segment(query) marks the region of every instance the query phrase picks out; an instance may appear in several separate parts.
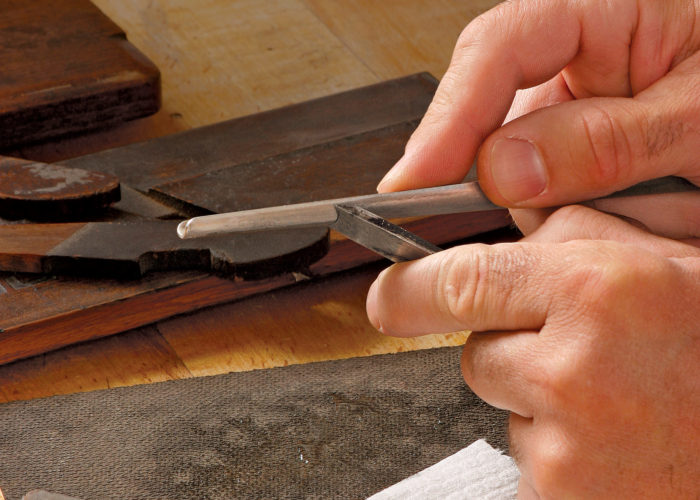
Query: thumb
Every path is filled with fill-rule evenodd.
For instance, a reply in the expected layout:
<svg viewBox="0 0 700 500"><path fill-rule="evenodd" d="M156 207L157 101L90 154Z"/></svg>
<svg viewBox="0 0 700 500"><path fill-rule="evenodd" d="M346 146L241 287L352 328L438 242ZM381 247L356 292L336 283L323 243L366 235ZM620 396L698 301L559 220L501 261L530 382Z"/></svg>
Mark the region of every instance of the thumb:
<svg viewBox="0 0 700 500"><path fill-rule="evenodd" d="M508 123L489 136L482 146L478 160L479 180L486 194L497 204L514 207L537 207L554 206L599 197L649 179L670 175L679 175L697 183L700 179L700 167L697 162L700 145L697 134L700 123L697 101L689 97L700 92L700 78L695 70L700 63L700 53L682 63L655 84L633 98L591 98L567 102L538 110Z"/></svg>

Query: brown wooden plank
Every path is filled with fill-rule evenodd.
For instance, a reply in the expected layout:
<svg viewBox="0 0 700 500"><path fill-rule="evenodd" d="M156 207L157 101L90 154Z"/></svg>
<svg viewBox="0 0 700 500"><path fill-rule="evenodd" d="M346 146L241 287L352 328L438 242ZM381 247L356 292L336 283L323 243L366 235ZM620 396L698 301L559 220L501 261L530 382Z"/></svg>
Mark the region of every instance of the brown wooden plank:
<svg viewBox="0 0 700 500"><path fill-rule="evenodd" d="M108 280L95 281L67 279L46 281L0 295L0 309L3 313L0 322L0 364L45 352L78 342L102 337L154 322L174 315L193 311L208 306L236 300L294 284L296 280L293 275L287 274L260 281L234 281L195 272L185 273L154 273L145 279L132 282ZM461 214L435 217L406 223L406 228L439 245L504 226L510 221L505 211L494 211L480 214ZM309 273L317 279L362 265L380 260L379 256L349 240L340 239L333 242L328 255L310 267Z"/></svg>
<svg viewBox="0 0 700 500"><path fill-rule="evenodd" d="M133 47L126 39L125 33L87 0L59 0L50 3L19 0L1 0L0 5L0 65L2 72L0 79L0 147L42 140L108 126L156 112L160 103L160 79L158 69Z"/></svg>
<svg viewBox="0 0 700 500"><path fill-rule="evenodd" d="M4 234L0 238L0 271L14 271L32 273L42 273L44 269L43 260L48 253L55 247L68 239L86 225L82 223L67 223L54 225L30 224L0 225L0 233Z"/></svg>
<svg viewBox="0 0 700 500"><path fill-rule="evenodd" d="M140 143L101 152L62 162L66 166L111 173L119 178L122 183L145 192L156 186L188 178L200 174L258 160L419 118L426 110L436 87L436 81L428 74L418 74L285 107Z"/></svg>
<svg viewBox="0 0 700 500"><path fill-rule="evenodd" d="M375 193L377 184L403 153L405 144L418 123L417 119L362 133L258 161L217 170L188 179L155 187L151 192L166 203L179 207L184 211L203 210L215 213L239 211L277 205L282 193L289 204Z"/></svg>

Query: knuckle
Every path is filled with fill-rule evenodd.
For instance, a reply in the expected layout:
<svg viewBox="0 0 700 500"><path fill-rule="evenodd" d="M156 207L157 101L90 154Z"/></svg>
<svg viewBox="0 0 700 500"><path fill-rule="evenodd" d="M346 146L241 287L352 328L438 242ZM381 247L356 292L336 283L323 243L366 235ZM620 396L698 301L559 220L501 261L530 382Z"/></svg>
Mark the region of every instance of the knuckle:
<svg viewBox="0 0 700 500"><path fill-rule="evenodd" d="M496 311L506 311L509 303L517 299L516 292L524 287L523 283L527 278L526 270L534 267L532 260L537 258L520 245L514 244L489 245L483 244L471 244L468 251L458 248L445 252L445 257L438 269L437 287L438 309L464 328L480 331L488 322L489 315Z"/></svg>
<svg viewBox="0 0 700 500"><path fill-rule="evenodd" d="M445 264L439 267L438 284L441 300L440 309L460 324L464 323L465 318L473 318L475 313L481 310L486 299L490 278L490 262L489 249L487 245L478 244L473 246L468 254L455 251L449 252Z"/></svg>
<svg viewBox="0 0 700 500"><path fill-rule="evenodd" d="M578 291L578 295L590 290L596 295L608 293L612 294L622 292L627 283L635 279L635 272L631 263L620 258L619 251L624 250L623 245L608 241L590 241L574 240L563 244L571 248L569 255L565 258L567 271L564 282L569 290Z"/></svg>
<svg viewBox="0 0 700 500"><path fill-rule="evenodd" d="M591 263L581 270L578 277L581 284L580 289L584 295L588 296L590 302L601 303L605 304L612 300L618 300L630 293L634 293L639 284L639 274L634 263L618 258L612 258L608 255L604 255L600 260Z"/></svg>
<svg viewBox="0 0 700 500"><path fill-rule="evenodd" d="M461 53L478 47L487 39L493 39L492 34L497 33L501 35L505 35L511 30L515 23L522 19L521 14L521 2L507 0L476 17L463 29L458 38L455 49L455 54Z"/></svg>
<svg viewBox="0 0 700 500"><path fill-rule="evenodd" d="M584 378L586 359L586 354L580 350L580 343L568 338L569 345L556 347L553 351L556 355L535 363L529 383L538 388L538 391L547 402L547 405L553 408L571 408L577 406L581 388Z"/></svg>
<svg viewBox="0 0 700 500"><path fill-rule="evenodd" d="M590 168L586 174L589 180L595 187L605 188L616 183L630 168L634 159L635 151L639 151L641 142L640 138L642 134L640 128L626 125L635 120L620 119L631 112L621 105L611 106L609 103L605 106L590 105L580 113L579 117L591 158Z"/></svg>
<svg viewBox="0 0 700 500"><path fill-rule="evenodd" d="M673 265L666 258L624 243L607 240L576 240L565 243L571 248L565 260L566 272L560 283L578 314L604 321L607 316L620 315L621 308L634 302L641 303L648 298L649 282L654 282L660 286L673 280L675 273ZM609 308L610 304L616 304L616 308Z"/></svg>

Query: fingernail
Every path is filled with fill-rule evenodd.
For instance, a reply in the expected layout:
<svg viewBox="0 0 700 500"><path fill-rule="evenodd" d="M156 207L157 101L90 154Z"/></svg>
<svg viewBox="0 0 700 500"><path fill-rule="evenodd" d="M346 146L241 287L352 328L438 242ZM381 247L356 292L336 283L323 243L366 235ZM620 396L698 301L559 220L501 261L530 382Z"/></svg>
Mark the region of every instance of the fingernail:
<svg viewBox="0 0 700 500"><path fill-rule="evenodd" d="M403 156L385 175L378 185L376 190L381 193L392 190L392 186L400 175L401 165L403 161Z"/></svg>
<svg viewBox="0 0 700 500"><path fill-rule="evenodd" d="M378 330L383 333L382 327L378 318L377 291L377 287L378 289L377 281L372 283L369 290L366 301L366 309L368 318L371 324Z"/></svg>
<svg viewBox="0 0 700 500"><path fill-rule="evenodd" d="M395 176L392 169L387 173L377 186L376 190L380 193L383 192L389 188L392 183L393 179Z"/></svg>
<svg viewBox="0 0 700 500"><path fill-rule="evenodd" d="M547 185L547 173L542 158L534 145L528 141L517 139L499 139L493 145L490 158L492 178L500 194L507 200L513 203L519 203L535 197L544 191Z"/></svg>

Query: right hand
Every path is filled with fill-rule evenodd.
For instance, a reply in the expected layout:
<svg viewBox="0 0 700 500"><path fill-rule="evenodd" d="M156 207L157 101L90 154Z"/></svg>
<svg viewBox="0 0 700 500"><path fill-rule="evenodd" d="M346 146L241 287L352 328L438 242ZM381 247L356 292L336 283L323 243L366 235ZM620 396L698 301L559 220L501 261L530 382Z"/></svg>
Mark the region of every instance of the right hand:
<svg viewBox="0 0 700 500"><path fill-rule="evenodd" d="M677 174L700 186L700 21L700 0L513 0L499 5L469 24L460 37L449 68L423 121L410 139L405 154L380 185L379 191L386 192L458 182L466 175L479 147L478 178L486 194L496 203L513 208L538 208L556 206L602 196L648 179ZM595 207L638 219L654 232L676 238L700 238L700 194L682 193L647 199L631 199L601 202ZM526 234L534 230L549 213L513 212Z"/></svg>

